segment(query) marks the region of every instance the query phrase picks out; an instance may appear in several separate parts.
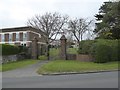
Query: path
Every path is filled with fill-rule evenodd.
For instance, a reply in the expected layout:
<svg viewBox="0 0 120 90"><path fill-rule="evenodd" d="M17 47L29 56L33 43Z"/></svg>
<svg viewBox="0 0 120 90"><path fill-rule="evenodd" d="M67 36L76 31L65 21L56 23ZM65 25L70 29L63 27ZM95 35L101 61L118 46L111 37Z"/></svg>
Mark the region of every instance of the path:
<svg viewBox="0 0 120 90"><path fill-rule="evenodd" d="M48 62L49 61L39 61L38 63L26 66L22 68L20 68L13 70L7 71L2 73L2 77L24 77L35 76L39 76L36 72L39 67Z"/></svg>

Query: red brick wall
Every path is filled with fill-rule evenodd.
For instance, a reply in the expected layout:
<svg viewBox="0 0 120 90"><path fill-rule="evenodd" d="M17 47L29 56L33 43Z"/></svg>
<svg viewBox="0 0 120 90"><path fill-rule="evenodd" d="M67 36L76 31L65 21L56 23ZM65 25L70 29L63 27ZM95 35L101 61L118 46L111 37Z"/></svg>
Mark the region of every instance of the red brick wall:
<svg viewBox="0 0 120 90"><path fill-rule="evenodd" d="M8 42L9 40L9 34L5 34L5 41Z"/></svg>
<svg viewBox="0 0 120 90"><path fill-rule="evenodd" d="M16 41L16 33L13 33L12 36L12 41Z"/></svg>
<svg viewBox="0 0 120 90"><path fill-rule="evenodd" d="M91 55L89 55L77 54L76 56L76 60L88 62L91 61L93 61L93 59Z"/></svg>
<svg viewBox="0 0 120 90"><path fill-rule="evenodd" d="M21 33L23 32L19 33L20 39L20 41L23 41L23 33Z"/></svg>

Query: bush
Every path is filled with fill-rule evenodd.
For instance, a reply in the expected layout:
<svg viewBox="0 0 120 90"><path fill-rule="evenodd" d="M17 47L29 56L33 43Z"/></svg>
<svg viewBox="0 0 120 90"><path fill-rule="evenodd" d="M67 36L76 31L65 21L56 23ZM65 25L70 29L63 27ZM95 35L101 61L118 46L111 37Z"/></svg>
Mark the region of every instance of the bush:
<svg viewBox="0 0 120 90"><path fill-rule="evenodd" d="M79 42L81 43L81 45L79 49L79 54L91 54L93 56L94 60L94 62L101 63L103 63L111 61L119 61L120 55L120 45L117 44L120 44L120 39L118 43L118 40L110 40L102 39L98 39L96 40L88 40Z"/></svg>
<svg viewBox="0 0 120 90"><path fill-rule="evenodd" d="M95 62L100 63L104 63L109 61L110 59L111 61L111 56L110 58L111 54L111 50L110 52L111 48L109 46L105 45L100 45L100 44L96 47L95 56Z"/></svg>
<svg viewBox="0 0 120 90"><path fill-rule="evenodd" d="M47 56L43 55L42 55L37 58L40 60L47 60Z"/></svg>
<svg viewBox="0 0 120 90"><path fill-rule="evenodd" d="M18 46L19 48L19 53L23 52L27 52L28 50L29 49L25 46Z"/></svg>
<svg viewBox="0 0 120 90"><path fill-rule="evenodd" d="M120 39L118 42L118 62L120 58Z"/></svg>
<svg viewBox="0 0 120 90"><path fill-rule="evenodd" d="M19 52L19 47L12 45L5 44L1 44L0 46L2 46L2 55L12 55L20 53Z"/></svg>
<svg viewBox="0 0 120 90"><path fill-rule="evenodd" d="M118 41L116 40L107 40L99 39L101 40L97 40L97 42L93 44L91 48L90 47L90 52L93 57L95 58L94 62L101 63L103 63L111 61L118 61L119 60L118 55Z"/></svg>
<svg viewBox="0 0 120 90"><path fill-rule="evenodd" d="M95 42L94 40L84 40L86 41L82 41L80 42L80 46L78 52L80 54L89 54L90 53L90 49Z"/></svg>

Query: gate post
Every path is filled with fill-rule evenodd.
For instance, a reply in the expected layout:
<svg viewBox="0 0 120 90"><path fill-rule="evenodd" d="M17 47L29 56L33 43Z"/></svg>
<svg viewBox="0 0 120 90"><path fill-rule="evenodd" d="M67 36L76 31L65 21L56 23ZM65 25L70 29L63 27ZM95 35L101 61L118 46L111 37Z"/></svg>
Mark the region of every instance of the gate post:
<svg viewBox="0 0 120 90"><path fill-rule="evenodd" d="M32 59L38 59L38 41L36 37L34 37L34 39L32 41Z"/></svg>
<svg viewBox="0 0 120 90"><path fill-rule="evenodd" d="M60 51L60 55L61 59L66 60L67 60L66 45L66 42L67 40L64 34L60 39L61 43Z"/></svg>

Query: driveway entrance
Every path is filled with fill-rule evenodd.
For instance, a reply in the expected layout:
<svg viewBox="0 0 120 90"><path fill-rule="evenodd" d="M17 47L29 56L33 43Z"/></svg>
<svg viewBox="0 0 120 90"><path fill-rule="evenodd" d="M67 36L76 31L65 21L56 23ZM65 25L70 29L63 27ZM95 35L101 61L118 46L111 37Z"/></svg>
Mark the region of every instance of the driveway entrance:
<svg viewBox="0 0 120 90"><path fill-rule="evenodd" d="M2 77L25 77L34 76L38 76L38 74L36 72L39 67L48 62L49 61L39 61L38 63L31 65L21 68L9 71L4 72L2 73Z"/></svg>

